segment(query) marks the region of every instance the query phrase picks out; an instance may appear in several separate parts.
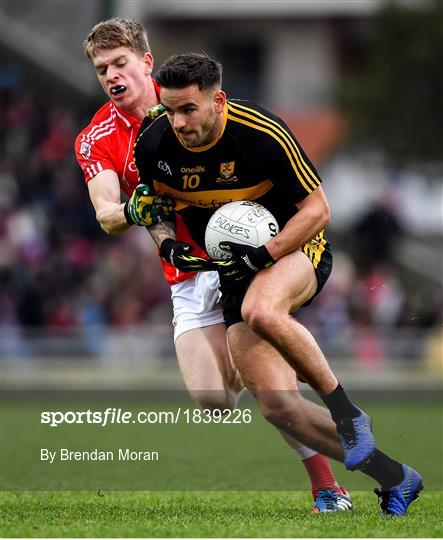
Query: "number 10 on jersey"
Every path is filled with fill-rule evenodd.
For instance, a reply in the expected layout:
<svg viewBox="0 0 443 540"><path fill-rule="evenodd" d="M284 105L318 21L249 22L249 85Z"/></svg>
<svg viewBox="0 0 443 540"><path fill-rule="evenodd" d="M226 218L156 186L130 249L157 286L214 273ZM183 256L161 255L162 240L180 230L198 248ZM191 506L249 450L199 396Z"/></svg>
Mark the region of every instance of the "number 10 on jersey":
<svg viewBox="0 0 443 540"><path fill-rule="evenodd" d="M189 175L185 175L181 178L183 178L183 189L193 189L197 188L200 182L200 176L196 174L193 174Z"/></svg>

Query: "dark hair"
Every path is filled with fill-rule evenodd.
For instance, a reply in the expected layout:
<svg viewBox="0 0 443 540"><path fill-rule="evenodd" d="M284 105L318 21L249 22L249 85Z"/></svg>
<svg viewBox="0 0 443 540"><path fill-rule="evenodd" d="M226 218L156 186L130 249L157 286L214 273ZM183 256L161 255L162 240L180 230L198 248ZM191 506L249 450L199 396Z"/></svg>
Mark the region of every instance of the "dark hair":
<svg viewBox="0 0 443 540"><path fill-rule="evenodd" d="M186 54L174 55L165 60L154 77L160 86L167 88L181 89L192 85L197 84L200 90L205 90L221 84L222 80L222 65L217 61L204 53L190 53Z"/></svg>

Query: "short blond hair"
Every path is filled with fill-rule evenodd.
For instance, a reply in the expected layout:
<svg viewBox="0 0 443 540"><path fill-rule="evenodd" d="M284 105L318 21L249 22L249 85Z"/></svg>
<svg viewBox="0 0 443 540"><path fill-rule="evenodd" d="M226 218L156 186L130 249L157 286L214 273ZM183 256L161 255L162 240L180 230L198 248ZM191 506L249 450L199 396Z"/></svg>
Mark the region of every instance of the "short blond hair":
<svg viewBox="0 0 443 540"><path fill-rule="evenodd" d="M117 18L113 18L105 21L102 21L94 26L87 38L83 43L84 50L87 57L92 60L96 53L97 49L112 49L124 46L129 47L132 51L141 56L150 51L150 48L146 31L139 22L129 19Z"/></svg>

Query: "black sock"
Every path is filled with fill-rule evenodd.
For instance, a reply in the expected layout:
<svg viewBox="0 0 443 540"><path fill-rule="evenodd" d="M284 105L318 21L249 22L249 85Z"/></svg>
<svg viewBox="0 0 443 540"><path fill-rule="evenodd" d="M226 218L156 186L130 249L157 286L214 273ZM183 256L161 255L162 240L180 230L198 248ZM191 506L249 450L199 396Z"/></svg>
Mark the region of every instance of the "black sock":
<svg viewBox="0 0 443 540"><path fill-rule="evenodd" d="M360 415L360 411L349 399L340 384L338 384L337 388L329 394L320 396L326 406L330 411L334 422L337 423L341 420L347 418L354 418Z"/></svg>
<svg viewBox="0 0 443 540"><path fill-rule="evenodd" d="M358 467L358 470L369 476L378 482L381 486L382 490L388 490L402 481L404 477L404 472L401 464L377 449L376 449L373 454Z"/></svg>

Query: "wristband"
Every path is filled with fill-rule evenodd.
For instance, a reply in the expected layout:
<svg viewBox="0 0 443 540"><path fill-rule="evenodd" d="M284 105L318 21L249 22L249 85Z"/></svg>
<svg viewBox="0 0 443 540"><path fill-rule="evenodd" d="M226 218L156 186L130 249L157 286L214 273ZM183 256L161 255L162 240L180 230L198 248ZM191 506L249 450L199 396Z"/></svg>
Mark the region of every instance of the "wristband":
<svg viewBox="0 0 443 540"><path fill-rule="evenodd" d="M124 205L124 214L126 221L126 223L130 226L134 225L135 223L132 218L129 211L129 199Z"/></svg>

